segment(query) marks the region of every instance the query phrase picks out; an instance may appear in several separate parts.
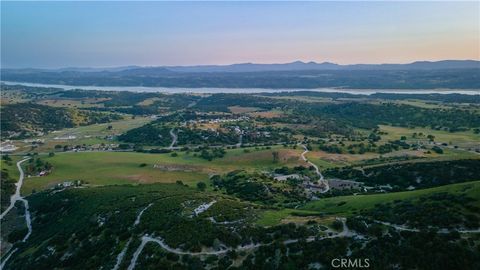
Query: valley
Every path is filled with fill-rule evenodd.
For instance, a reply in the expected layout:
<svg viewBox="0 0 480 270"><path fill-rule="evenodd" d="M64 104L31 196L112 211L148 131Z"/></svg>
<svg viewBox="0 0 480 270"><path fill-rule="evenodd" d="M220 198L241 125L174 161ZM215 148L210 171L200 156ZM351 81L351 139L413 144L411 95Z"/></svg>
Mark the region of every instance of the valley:
<svg viewBox="0 0 480 270"><path fill-rule="evenodd" d="M164 93L80 90L2 84L2 145L2 269L48 269L57 268L80 269L104 268L117 269L260 269L314 269L319 266L330 269L332 258L368 257L376 269L415 268L424 269L423 257L434 263L435 269L474 269L480 245L480 102L477 95L445 94L381 94L363 95L315 92L227 93ZM399 248L405 251L405 256L395 256Z"/></svg>

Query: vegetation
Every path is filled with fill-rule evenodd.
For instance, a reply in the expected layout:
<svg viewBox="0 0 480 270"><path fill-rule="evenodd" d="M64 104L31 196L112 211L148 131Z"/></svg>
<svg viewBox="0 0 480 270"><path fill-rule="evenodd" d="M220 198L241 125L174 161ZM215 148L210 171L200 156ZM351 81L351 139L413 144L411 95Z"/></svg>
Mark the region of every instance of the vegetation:
<svg viewBox="0 0 480 270"><path fill-rule="evenodd" d="M1 194L0 199L1 197L1 212L10 204L10 197L15 191L15 184L18 180L13 177L16 177L16 169L13 160L10 156L6 155L2 155L0 176L1 182L0 186Z"/></svg>
<svg viewBox="0 0 480 270"><path fill-rule="evenodd" d="M468 181L480 180L480 159L473 159L471 160L461 160L428 162L415 162L392 164L369 167L364 169L360 169L352 167L331 168L324 171L325 176L352 180L362 182L369 186L390 185L393 190L404 190L408 188L425 188Z"/></svg>
<svg viewBox="0 0 480 270"><path fill-rule="evenodd" d="M55 130L83 125L88 125L96 123L103 123L121 119L121 116L117 114L111 114L90 112L74 109L55 108L53 107L29 103L18 103L4 106L1 109L2 118L1 125L1 136L7 138L25 138L40 133L49 132Z"/></svg>
<svg viewBox="0 0 480 270"><path fill-rule="evenodd" d="M368 258L373 269L473 269L480 263L478 230L480 226L480 143L480 109L477 95L447 95L375 94L370 96L306 91L245 94L175 94L72 90L2 85L2 117L7 119L5 137L3 120L1 149L13 155L2 155L1 188L2 210L6 208L20 173L14 164L24 155L31 158L22 165L25 177L21 193L29 203L33 230L26 241L21 242L28 233L24 204L20 201L2 220L2 255L15 250L4 269L114 269L119 253L124 252L117 269L127 269L136 253L135 269L310 269L323 266L328 268L334 258ZM283 86L302 84L308 87L320 84L316 71L288 74L264 72L268 81L255 76L247 83L260 87L290 81ZM381 86L399 74L361 71L348 74L332 71L330 84L365 86L357 76L383 74L373 85ZM127 84L147 79L146 85L162 82L189 84L199 79L182 75L150 77L156 70L147 76L140 76L140 71L132 71L121 83ZM217 74L209 74L202 83L206 85L228 82L237 86L243 83L243 73ZM454 83L458 78L445 71L434 71L423 86ZM407 86L416 78L427 75L407 72L394 85ZM82 80L89 81L88 74L82 74ZM475 76L466 71L461 76ZM75 82L79 77L65 80Z"/></svg>

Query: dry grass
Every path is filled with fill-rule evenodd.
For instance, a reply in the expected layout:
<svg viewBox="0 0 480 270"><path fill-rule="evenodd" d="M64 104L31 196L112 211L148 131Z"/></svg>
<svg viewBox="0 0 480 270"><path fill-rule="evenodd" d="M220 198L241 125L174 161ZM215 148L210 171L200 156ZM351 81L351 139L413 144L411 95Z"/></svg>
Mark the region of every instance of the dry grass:
<svg viewBox="0 0 480 270"><path fill-rule="evenodd" d="M103 104L99 104L99 102L103 102L104 101L109 100L109 98L90 98L86 99L79 100L65 99L48 99L40 100L36 102L37 104L46 105L54 107L76 107L80 108L95 107L103 107Z"/></svg>
<svg viewBox="0 0 480 270"><path fill-rule="evenodd" d="M242 114L250 112L254 112L260 109L256 107L250 107L232 106L228 107L228 108L232 113L237 114Z"/></svg>

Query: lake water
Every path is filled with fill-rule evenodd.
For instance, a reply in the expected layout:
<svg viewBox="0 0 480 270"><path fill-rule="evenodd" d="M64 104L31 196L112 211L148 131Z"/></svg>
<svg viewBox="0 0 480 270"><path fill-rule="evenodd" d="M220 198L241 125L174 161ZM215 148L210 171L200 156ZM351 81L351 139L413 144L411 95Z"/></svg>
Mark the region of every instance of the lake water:
<svg viewBox="0 0 480 270"><path fill-rule="evenodd" d="M433 94L437 93L444 94L453 94L480 95L480 89L407 89L351 89L329 88L307 89L275 89L253 88L215 88L211 87L203 88L162 87L123 86L77 86L67 85L45 84L18 82L2 81L1 83L8 85L21 85L33 87L46 87L61 88L67 90L80 89L89 90L112 91L152 92L173 93L269 93L280 92L309 91L333 93L346 93L353 94L370 95L375 93L420 94Z"/></svg>

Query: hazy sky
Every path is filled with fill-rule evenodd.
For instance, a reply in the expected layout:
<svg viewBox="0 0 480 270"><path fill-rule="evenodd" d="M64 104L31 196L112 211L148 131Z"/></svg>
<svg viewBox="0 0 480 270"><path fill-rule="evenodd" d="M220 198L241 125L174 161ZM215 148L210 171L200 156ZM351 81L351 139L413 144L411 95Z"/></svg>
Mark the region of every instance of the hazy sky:
<svg viewBox="0 0 480 270"><path fill-rule="evenodd" d="M328 61L342 64L357 63L402 63L421 60L460 59L480 59L480 2L330 2L7 2L1 1L1 67L42 67L93 66L100 67L130 65L168 65L227 64L244 62L273 63L291 62L296 60L321 62Z"/></svg>

